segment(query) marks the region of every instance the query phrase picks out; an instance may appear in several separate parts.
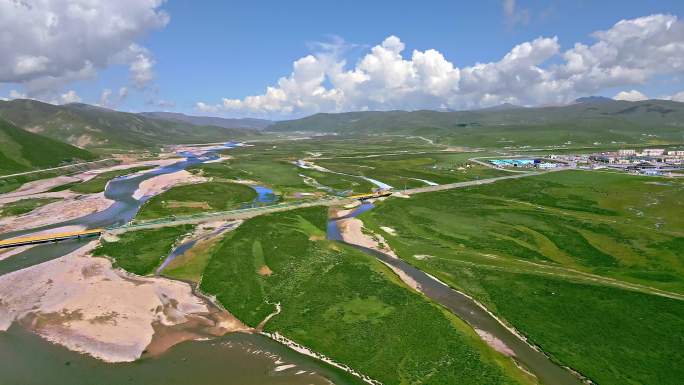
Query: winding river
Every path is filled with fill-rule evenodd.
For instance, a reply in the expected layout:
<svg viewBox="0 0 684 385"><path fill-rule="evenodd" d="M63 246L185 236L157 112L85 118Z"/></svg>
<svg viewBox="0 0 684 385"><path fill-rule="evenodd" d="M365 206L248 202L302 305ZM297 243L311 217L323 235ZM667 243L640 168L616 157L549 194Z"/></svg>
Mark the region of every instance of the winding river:
<svg viewBox="0 0 684 385"><path fill-rule="evenodd" d="M531 346L506 327L492 314L470 297L451 288L436 278L416 268L403 260L372 249L349 244L354 247L401 271L418 283L423 294L445 307L474 328L493 336L502 342L514 352L514 357L517 362L540 379L545 385L583 385L582 381L568 370L555 363L544 354ZM331 240L343 241L337 222L345 218L355 217L373 208L373 203L364 203L353 211L345 216L329 220L327 228L327 238Z"/></svg>
<svg viewBox="0 0 684 385"><path fill-rule="evenodd" d="M21 385L44 384L68 385L110 383L114 384L133 383L176 385L200 384L207 385L248 385L345 384L355 384L359 382L339 370L312 358L305 356L261 335L236 333L209 340L183 342L156 358L144 358L132 363L110 364L50 343L15 324L6 332L0 332L0 383ZM214 146L210 151L200 155L187 152L179 154L187 158L172 165L160 167L139 175L118 178L108 182L104 195L115 202L109 209L72 220L22 231L17 231L0 235L0 240L38 231L70 225L80 225L90 228L117 226L132 220L148 196L138 200L132 197L140 183L155 176L175 172L191 166L219 158L216 151L234 147L236 143L230 142L223 146ZM58 258L84 245L88 240L76 240L50 244L38 245L26 251L0 261L0 275ZM276 199L272 190L262 186L252 186L258 193L255 203L269 203ZM178 255L191 246L191 244L173 251Z"/></svg>

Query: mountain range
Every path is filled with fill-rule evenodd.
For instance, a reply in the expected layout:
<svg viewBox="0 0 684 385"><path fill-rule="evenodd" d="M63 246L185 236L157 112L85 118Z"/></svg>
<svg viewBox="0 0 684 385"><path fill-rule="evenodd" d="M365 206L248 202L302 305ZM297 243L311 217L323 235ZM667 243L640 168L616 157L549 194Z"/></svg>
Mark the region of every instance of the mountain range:
<svg viewBox="0 0 684 385"><path fill-rule="evenodd" d="M55 105L27 99L17 99L9 101L0 101L0 117L28 131L68 143L75 146L103 152L109 152L124 149L144 149L155 148L161 145L176 143L199 143L214 142L254 135L254 130L242 128L229 128L212 125L195 125L176 120L162 119L134 113L122 112L90 105L78 103L62 105Z"/></svg>
<svg viewBox="0 0 684 385"><path fill-rule="evenodd" d="M414 111L373 111L338 113L321 113L299 119L276 122L267 129L276 132L306 132L344 134L386 134L419 135L434 138L441 138L443 142L460 145L502 147L507 143L511 146L537 146L544 145L610 143L650 144L669 143L684 143L684 103L662 100L651 100L635 102L620 101L604 98L585 98L564 106L525 108L511 105L498 108L468 111L448 112L426 110Z"/></svg>
<svg viewBox="0 0 684 385"><path fill-rule="evenodd" d="M337 113L321 113L298 119L275 122L257 119L231 119L193 116L163 112L127 113L85 104L53 105L33 100L19 99L0 102L0 172L15 172L58 165L66 162L93 159L97 154L158 148L167 144L202 143L259 137L264 132L287 134L298 132L343 135L391 135L422 136L448 145L487 147L516 147L562 145L629 144L654 145L684 142L684 103L661 100L630 102L598 97L585 97L565 106L523 107L509 104L472 111L372 111Z"/></svg>
<svg viewBox="0 0 684 385"><path fill-rule="evenodd" d="M247 118L233 119L217 117L185 115L181 113L165 112L144 112L138 114L146 117L166 120L187 123L195 125L215 126L219 127L255 130L263 130L273 123L273 121L261 119Z"/></svg>

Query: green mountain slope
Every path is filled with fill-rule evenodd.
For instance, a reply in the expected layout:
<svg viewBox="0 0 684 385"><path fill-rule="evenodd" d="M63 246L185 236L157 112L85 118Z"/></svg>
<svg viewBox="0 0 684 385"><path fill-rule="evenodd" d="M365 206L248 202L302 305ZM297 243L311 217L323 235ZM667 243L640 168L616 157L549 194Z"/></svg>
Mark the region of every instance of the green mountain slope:
<svg viewBox="0 0 684 385"><path fill-rule="evenodd" d="M31 170L31 169L52 167L69 162L94 159L93 155L88 151L36 134L26 131L0 118L0 174L6 174Z"/></svg>
<svg viewBox="0 0 684 385"><path fill-rule="evenodd" d="M652 144L684 142L684 103L659 100L651 100L640 102L612 101L591 101L558 107L524 108L454 112L418 111L355 112L335 114L318 114L301 119L278 122L269 127L269 131L298 131L349 134L372 134L387 133L426 136L464 145L483 146L559 145L568 142L575 144L591 144L595 142L606 144L613 142Z"/></svg>
<svg viewBox="0 0 684 385"><path fill-rule="evenodd" d="M248 130L225 128L214 126L199 126L177 121L152 118L137 114L116 111L84 104L54 105L32 100L19 99L0 103L0 117L5 119L24 129L80 147L105 150L116 149L154 148L160 145L178 143L193 143L223 141L247 135Z"/></svg>

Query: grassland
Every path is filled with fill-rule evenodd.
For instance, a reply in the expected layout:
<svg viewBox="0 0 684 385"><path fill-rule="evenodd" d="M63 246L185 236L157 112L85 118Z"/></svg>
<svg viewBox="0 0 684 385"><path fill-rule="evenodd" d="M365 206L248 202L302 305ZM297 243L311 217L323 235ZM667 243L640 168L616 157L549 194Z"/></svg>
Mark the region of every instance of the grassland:
<svg viewBox="0 0 684 385"><path fill-rule="evenodd" d="M303 175L314 178L321 184L337 191L346 191L365 192L370 191L373 185L363 179L301 169L294 165L291 160L285 159L278 156L263 156L241 155L227 162L202 165L195 167L196 172L201 173L201 175L221 180L233 180L237 179L252 180L272 188L276 194L286 198L295 194L303 192L312 193L321 191L314 186L307 184Z"/></svg>
<svg viewBox="0 0 684 385"><path fill-rule="evenodd" d="M426 186L426 181L441 184L504 175L505 171L495 170L469 162L469 158L483 153L463 153L443 151L447 146L431 144L427 138L396 136L343 138L331 137L284 141L273 140L256 143L252 146L232 149L228 152L233 158L229 162L196 166L204 175L217 178L256 180L271 187L284 197L300 192L324 192L332 194L369 192L377 186L362 177L373 178L398 188ZM293 163L300 159L307 159L337 173L331 173L297 167Z"/></svg>
<svg viewBox="0 0 684 385"><path fill-rule="evenodd" d="M489 148L562 145L568 142L575 145L592 145L596 143L664 144L669 143L678 144L682 142L682 131L679 123L684 117L684 106L677 102L648 100L639 102L611 101L576 103L565 106L530 108L517 108L498 111L486 110L443 112L439 111L370 111L335 114L317 114L294 120L277 122L268 129L275 131L294 132L336 133L342 136L364 134L368 135L399 134L425 137L444 144Z"/></svg>
<svg viewBox="0 0 684 385"><path fill-rule="evenodd" d="M46 171L41 173L21 175L10 177L0 178L0 193L5 193L13 191L17 189L26 183L37 180L42 179L50 178L58 175L58 172Z"/></svg>
<svg viewBox="0 0 684 385"><path fill-rule="evenodd" d="M416 137L408 137L397 135L377 136L325 136L305 138L300 138L299 140L281 139L264 140L250 143L250 146L232 149L227 151L228 154L240 157L249 156L261 156L292 160L298 159L320 153L321 157L366 155L374 153L395 153L399 151L405 151L414 152L435 150L436 146Z"/></svg>
<svg viewBox="0 0 684 385"><path fill-rule="evenodd" d="M171 251L175 243L184 235L190 232L194 228L189 225L181 225L183 226L170 227L148 230L143 230L128 232L120 235L118 240L111 242L103 241L99 247L94 250L93 255L111 257L114 261L114 265L136 274L145 275L152 273L156 268Z"/></svg>
<svg viewBox="0 0 684 385"><path fill-rule="evenodd" d="M69 188L73 191L86 194L97 193L104 191L107 184L110 180L123 176L132 174L141 171L150 169L154 167L135 167L129 169L117 170L101 173L91 180L73 185Z"/></svg>
<svg viewBox="0 0 684 385"><path fill-rule="evenodd" d="M600 285L586 284L535 274L515 273L471 266L455 268L446 264L439 271L449 271L448 275L440 274L441 279L448 278L449 283L477 296L487 306L529 337L531 343L536 344L558 361L574 368L598 384L618 385L631 384L647 384L678 385L684 377L684 354L681 349L684 329L684 301L661 297Z"/></svg>
<svg viewBox="0 0 684 385"><path fill-rule="evenodd" d="M202 278L201 290L214 296L236 316L253 327L275 310L275 303L281 303L282 311L268 322L266 330L279 332L290 338L387 384L503 384L523 382L520 372L512 366L511 362L483 346L478 337L462 322L403 285L392 272L373 258L340 244L325 240L326 210L317 207L253 218L228 235L214 251Z"/></svg>
<svg viewBox="0 0 684 385"><path fill-rule="evenodd" d="M414 196L410 199L391 199L361 216L368 227L381 234L402 258L483 302L493 311L504 318L555 359L579 371L600 384L677 384L684 375L681 348L684 326L684 302L653 294L667 291L676 294L684 294L684 265L683 261L684 221L680 213L684 211L684 184L677 180L641 177L610 173L567 171L469 188ZM397 236L382 231L381 226L393 228Z"/></svg>
<svg viewBox="0 0 684 385"><path fill-rule="evenodd" d="M251 187L241 184L218 182L207 182L202 183L175 187L148 200L142 207L137 216L138 219L150 219L176 215L184 215L207 211L219 211L237 208L242 204L250 202L256 198L257 194Z"/></svg>
<svg viewBox="0 0 684 385"><path fill-rule="evenodd" d="M62 175L69 175L75 173L83 172L94 168L110 166L118 164L120 161L110 159L95 163L76 164L63 168L55 170L37 171L26 174L0 178L0 194L13 191L17 189L26 183L42 179L50 178ZM67 189L75 184L69 184L69 186L61 189ZM58 186L60 189L62 186Z"/></svg>
<svg viewBox="0 0 684 385"><path fill-rule="evenodd" d="M455 153L427 152L426 153L410 154L394 153L371 157L337 157L330 159L316 160L316 164L334 171L364 176L379 180L396 188L425 186L427 181L439 184L444 184L507 175L505 171L497 170L468 161L470 157L476 156L472 153Z"/></svg>
<svg viewBox="0 0 684 385"><path fill-rule="evenodd" d="M60 200L59 198L30 198L17 201L0 206L0 216L15 216L25 214L30 212L40 207Z"/></svg>
<svg viewBox="0 0 684 385"><path fill-rule="evenodd" d="M178 256L165 267L162 273L165 276L170 278L199 283L206 267L209 262L211 256L220 243L220 237L199 241L183 254Z"/></svg>

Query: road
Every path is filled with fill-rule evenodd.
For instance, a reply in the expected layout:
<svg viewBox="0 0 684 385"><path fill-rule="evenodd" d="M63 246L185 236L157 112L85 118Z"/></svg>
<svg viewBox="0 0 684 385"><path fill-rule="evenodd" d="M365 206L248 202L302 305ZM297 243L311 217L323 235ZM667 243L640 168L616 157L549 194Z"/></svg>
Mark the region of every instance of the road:
<svg viewBox="0 0 684 385"><path fill-rule="evenodd" d="M153 220L134 222L115 228L107 229L107 234L120 234L129 231L148 229L189 224L195 224L216 221L235 220L246 219L261 215L292 210L302 208L320 206L334 206L347 204L353 202L355 199L331 197L322 199L307 201L299 201L242 209L219 212L202 213L192 215L182 216L166 217Z"/></svg>
<svg viewBox="0 0 684 385"><path fill-rule="evenodd" d="M420 193L440 191L458 188L488 184L494 183L502 180L513 179L517 179L542 174L542 172L528 172L526 173L521 173L517 174L491 178L461 182L432 186L428 186L409 189L401 191L403 194L410 195Z"/></svg>
<svg viewBox="0 0 684 385"><path fill-rule="evenodd" d="M325 206L337 206L352 203L355 198L329 197L316 200L291 202L265 206L220 212L203 213L185 216L166 217L154 220L130 223L116 228L108 229L107 234L118 234L130 231L188 224L194 224L215 221L247 219L260 215L308 207ZM539 172L528 173L455 183L441 185L416 188L395 192L409 195L467 187L493 183L508 179L515 179L542 174Z"/></svg>
<svg viewBox="0 0 684 385"><path fill-rule="evenodd" d="M4 175L0 175L0 179L18 176L27 175L31 174L57 170L65 169L82 166L87 165L94 164L116 160L115 158L107 158L103 159L89 162L85 162L56 167L37 170L30 171L19 173Z"/></svg>

